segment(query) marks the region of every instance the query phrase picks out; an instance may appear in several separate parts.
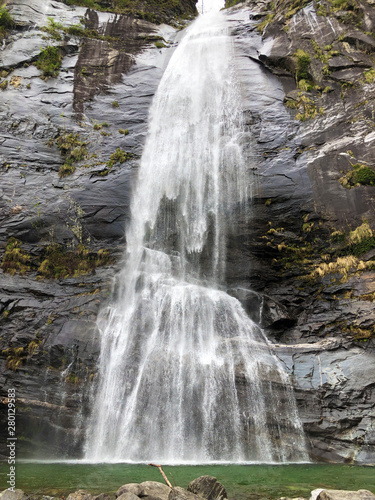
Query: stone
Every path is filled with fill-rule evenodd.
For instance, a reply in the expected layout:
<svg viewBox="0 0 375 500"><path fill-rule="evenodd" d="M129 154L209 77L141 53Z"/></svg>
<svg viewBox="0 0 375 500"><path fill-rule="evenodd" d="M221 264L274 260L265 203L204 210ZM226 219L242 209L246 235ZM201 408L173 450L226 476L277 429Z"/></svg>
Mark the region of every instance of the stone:
<svg viewBox="0 0 375 500"><path fill-rule="evenodd" d="M79 490L75 492L68 495L67 500L93 500L93 495L91 494L85 490Z"/></svg>
<svg viewBox="0 0 375 500"><path fill-rule="evenodd" d="M169 496L169 500L199 500L203 496L199 496L191 492L180 487L174 487L170 492Z"/></svg>
<svg viewBox="0 0 375 500"><path fill-rule="evenodd" d="M130 491L125 491L125 492L118 496L117 498L121 500L138 500L139 498L140 497Z"/></svg>
<svg viewBox="0 0 375 500"><path fill-rule="evenodd" d="M375 495L367 490L350 491L340 490L323 490L317 495L317 500L375 500Z"/></svg>
<svg viewBox="0 0 375 500"><path fill-rule="evenodd" d="M0 500L27 500L28 496L22 491L24 490L16 489L13 491L6 489L0 493Z"/></svg>
<svg viewBox="0 0 375 500"><path fill-rule="evenodd" d="M116 493L116 497L119 497L124 494L129 492L137 496L141 495L142 489L142 488L140 484L136 483L130 483L122 486L118 489Z"/></svg>
<svg viewBox="0 0 375 500"><path fill-rule="evenodd" d="M208 476L202 476L196 479L189 483L187 490L208 500L220 500L228 498L226 491L223 485L214 477L206 475Z"/></svg>
<svg viewBox="0 0 375 500"><path fill-rule="evenodd" d="M171 490L171 488L165 484L153 481L147 481L139 484L142 488L141 492L139 496L142 497L154 497L158 498L162 500L168 500L169 495Z"/></svg>

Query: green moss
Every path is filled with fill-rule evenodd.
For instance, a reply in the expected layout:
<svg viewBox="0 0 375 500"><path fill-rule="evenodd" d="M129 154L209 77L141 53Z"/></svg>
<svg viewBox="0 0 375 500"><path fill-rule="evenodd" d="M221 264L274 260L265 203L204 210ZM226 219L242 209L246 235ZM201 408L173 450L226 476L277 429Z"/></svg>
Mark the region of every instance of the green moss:
<svg viewBox="0 0 375 500"><path fill-rule="evenodd" d="M184 19L189 16L193 16L197 14L197 10L188 3L184 3L179 0L147 0L147 3L143 0L113 0L110 2L105 2L90 0L64 0L67 5L79 5L93 9L104 11L110 11L120 14L131 15L137 18L156 23L172 22L179 19Z"/></svg>
<svg viewBox="0 0 375 500"><path fill-rule="evenodd" d="M275 13L269 13L262 22L260 22L257 26L257 31L260 33L262 33L267 25L271 23L273 20L275 16Z"/></svg>
<svg viewBox="0 0 375 500"><path fill-rule="evenodd" d="M2 351L3 354L7 355L7 361L6 368L15 371L21 366L23 362L26 358L23 347L16 347L12 348L8 348L3 350Z"/></svg>
<svg viewBox="0 0 375 500"><path fill-rule="evenodd" d="M225 3L225 8L228 8L233 6L236 5L242 1L244 0L226 0Z"/></svg>
<svg viewBox="0 0 375 500"><path fill-rule="evenodd" d="M111 155L109 160L107 161L106 166L110 169L117 163L121 164L128 161L133 158L134 158L134 154L125 151L120 148L117 148L115 152Z"/></svg>
<svg viewBox="0 0 375 500"><path fill-rule="evenodd" d="M23 275L30 270L30 256L24 252L21 248L21 242L13 237L8 240L2 262L1 266L4 272L11 274L12 276L17 273Z"/></svg>
<svg viewBox="0 0 375 500"><path fill-rule="evenodd" d="M366 165L358 163L353 165L352 166L352 170L347 173L341 178L340 177L340 182L344 187L349 188L355 187L360 185L364 185L375 186L375 174L374 170Z"/></svg>
<svg viewBox="0 0 375 500"><path fill-rule="evenodd" d="M111 103L112 107L117 108L119 107L119 105L118 101L114 101Z"/></svg>
<svg viewBox="0 0 375 500"><path fill-rule="evenodd" d="M72 174L75 170L74 163L81 161L87 157L88 153L86 146L87 146L88 142L82 141L78 133L71 133L65 132L59 136L49 145L56 144L59 149L61 154L65 161L61 167L59 171L59 176L62 178Z"/></svg>
<svg viewBox="0 0 375 500"><path fill-rule="evenodd" d="M294 57L296 58L297 64L296 79L297 81L301 80L305 80L310 81L311 77L308 71L311 61L310 55L306 52L301 49L299 49L295 52Z"/></svg>
<svg viewBox="0 0 375 500"><path fill-rule="evenodd" d="M6 6L2 5L1 7L0 5L0 29L9 29L13 27L14 26L14 22L10 13Z"/></svg>
<svg viewBox="0 0 375 500"><path fill-rule="evenodd" d="M38 274L40 278L51 278L58 279L67 278L71 276L77 277L91 273L99 266L108 264L113 261L108 250L99 250L96 254L80 244L74 251L70 251L59 245L48 246L43 260L38 269Z"/></svg>
<svg viewBox="0 0 375 500"><path fill-rule="evenodd" d="M1 82L0 87L1 90L5 90L7 88L8 84L8 80L3 80L5 81Z"/></svg>
<svg viewBox="0 0 375 500"><path fill-rule="evenodd" d="M129 134L129 130L127 129L119 129L119 133L125 135L125 136Z"/></svg>
<svg viewBox="0 0 375 500"><path fill-rule="evenodd" d="M56 77L60 70L63 58L59 48L52 46L48 46L47 48L41 51L37 59L34 64L41 71L44 78L52 77Z"/></svg>
<svg viewBox="0 0 375 500"><path fill-rule="evenodd" d="M366 83L368 83L370 84L374 82L375 78L375 72L374 68L372 68L369 70L364 72L364 76Z"/></svg>

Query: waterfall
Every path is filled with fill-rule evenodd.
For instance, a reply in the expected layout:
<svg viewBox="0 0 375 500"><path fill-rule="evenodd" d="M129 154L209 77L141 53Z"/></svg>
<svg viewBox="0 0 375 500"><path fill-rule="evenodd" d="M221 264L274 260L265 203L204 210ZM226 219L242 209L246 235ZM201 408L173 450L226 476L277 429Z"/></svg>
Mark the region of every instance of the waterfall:
<svg viewBox="0 0 375 500"><path fill-rule="evenodd" d="M306 461L307 457L301 424L288 378L261 329L249 319L240 303L225 292L226 237L235 227L235 213L246 211L251 195L251 170L242 157L243 128L240 90L234 68L233 46L225 24L223 13L213 12L213 5L222 6L217 0L205 0L210 7L208 14L200 16L190 27L174 53L160 83L150 111L149 129L131 207L131 219L126 235L127 248L124 267L116 278L111 304L99 315L98 324L102 338L99 372L100 379L86 441L86 459L91 461L156 462L163 463L264 462Z"/></svg>

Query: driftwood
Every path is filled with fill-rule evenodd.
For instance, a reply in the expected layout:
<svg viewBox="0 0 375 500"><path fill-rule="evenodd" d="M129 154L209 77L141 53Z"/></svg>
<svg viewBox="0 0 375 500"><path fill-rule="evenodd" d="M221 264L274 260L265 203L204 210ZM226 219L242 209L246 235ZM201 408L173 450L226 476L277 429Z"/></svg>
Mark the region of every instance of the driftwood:
<svg viewBox="0 0 375 500"><path fill-rule="evenodd" d="M161 466L162 465L158 465L150 463L149 466L157 467L160 471L167 485L168 486L172 489L174 488L168 479Z"/></svg>

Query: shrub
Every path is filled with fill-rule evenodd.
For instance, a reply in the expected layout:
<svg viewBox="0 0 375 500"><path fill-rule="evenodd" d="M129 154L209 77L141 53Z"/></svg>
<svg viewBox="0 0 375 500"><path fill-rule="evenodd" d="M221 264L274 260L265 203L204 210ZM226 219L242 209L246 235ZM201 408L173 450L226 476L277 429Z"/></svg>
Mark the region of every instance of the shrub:
<svg viewBox="0 0 375 500"><path fill-rule="evenodd" d="M310 80L310 73L309 75L308 70L311 60L310 55L304 51L300 49L298 49L294 55L297 59L297 68L296 77L297 81L302 80Z"/></svg>

